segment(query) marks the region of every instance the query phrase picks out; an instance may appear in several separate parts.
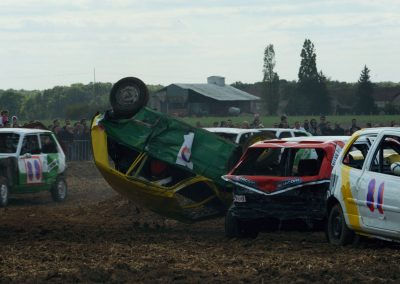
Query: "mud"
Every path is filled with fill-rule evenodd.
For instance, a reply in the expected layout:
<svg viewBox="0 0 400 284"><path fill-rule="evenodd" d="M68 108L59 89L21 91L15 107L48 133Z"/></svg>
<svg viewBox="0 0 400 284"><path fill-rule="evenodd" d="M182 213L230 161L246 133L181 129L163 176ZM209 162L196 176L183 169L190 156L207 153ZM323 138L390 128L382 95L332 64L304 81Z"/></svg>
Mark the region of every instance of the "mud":
<svg viewBox="0 0 400 284"><path fill-rule="evenodd" d="M49 193L20 196L12 199L8 207L0 210L0 282L36 283L41 282L63 283L74 282L108 282L113 283L136 282L178 282L254 282L258 283L275 282L400 282L400 244L366 240L361 240L358 244L345 247L334 247L325 242L324 232L283 230L279 232L262 233L254 240L225 239L222 219L187 225L160 217L121 198L112 191L99 175L91 163L70 164L67 181L70 188L68 200L61 204L53 203Z"/></svg>

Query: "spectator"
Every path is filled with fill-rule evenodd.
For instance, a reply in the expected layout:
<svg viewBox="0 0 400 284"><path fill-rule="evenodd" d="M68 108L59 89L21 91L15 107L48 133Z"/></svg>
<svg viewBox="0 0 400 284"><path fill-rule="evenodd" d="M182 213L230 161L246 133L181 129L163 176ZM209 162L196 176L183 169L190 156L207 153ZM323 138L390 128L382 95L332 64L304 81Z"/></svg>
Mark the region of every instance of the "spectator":
<svg viewBox="0 0 400 284"><path fill-rule="evenodd" d="M278 123L274 123L273 126L273 128L279 128L279 124Z"/></svg>
<svg viewBox="0 0 400 284"><path fill-rule="evenodd" d="M310 124L309 132L313 135L316 136L320 135L319 129L318 128L317 123L315 119L311 119Z"/></svg>
<svg viewBox="0 0 400 284"><path fill-rule="evenodd" d="M326 135L323 133L327 132L325 131L326 125L326 118L323 114L321 117L320 115L320 122L318 126L319 131L321 135Z"/></svg>
<svg viewBox="0 0 400 284"><path fill-rule="evenodd" d="M257 128L259 126L260 122L259 114L257 112L256 114L255 112L253 121L250 125L250 128Z"/></svg>
<svg viewBox="0 0 400 284"><path fill-rule="evenodd" d="M11 127L15 128L19 128L21 126L18 124L18 120L17 116L12 116L11 123Z"/></svg>
<svg viewBox="0 0 400 284"><path fill-rule="evenodd" d="M302 127L301 126L300 122L298 121L296 121L294 127L294 129L299 130L305 131L306 130Z"/></svg>
<svg viewBox="0 0 400 284"><path fill-rule="evenodd" d="M325 136L330 136L334 134L334 132L332 128L331 124L328 120L325 124L325 127L323 128L323 132L320 133Z"/></svg>
<svg viewBox="0 0 400 284"><path fill-rule="evenodd" d="M336 121L335 126L333 130L333 134L336 135L342 136L345 135L345 130L341 127L339 123L337 123Z"/></svg>
<svg viewBox="0 0 400 284"><path fill-rule="evenodd" d="M281 128L289 128L289 125L287 121L287 117L286 115L282 115L281 117L281 121L278 127Z"/></svg>
<svg viewBox="0 0 400 284"><path fill-rule="evenodd" d="M248 121L243 121L242 126L243 129L249 129L250 127L250 125Z"/></svg>
<svg viewBox="0 0 400 284"><path fill-rule="evenodd" d="M227 125L226 121L221 121L220 123L220 127L227 127Z"/></svg>
<svg viewBox="0 0 400 284"><path fill-rule="evenodd" d="M350 126L350 131L351 135L355 132L361 129L358 125L357 127L357 121L356 119L352 119L351 128Z"/></svg>
<svg viewBox="0 0 400 284"><path fill-rule="evenodd" d="M54 119L56 120L53 120L53 126L51 130L55 133L56 133L56 129L56 128L60 127L60 123L58 119ZM59 132L59 128L57 131L58 132Z"/></svg>
<svg viewBox="0 0 400 284"><path fill-rule="evenodd" d="M310 127L309 122L307 119L305 119L303 125L304 130L308 132Z"/></svg>
<svg viewBox="0 0 400 284"><path fill-rule="evenodd" d="M227 127L231 128L234 127L234 126L231 119L228 119L227 122Z"/></svg>
<svg viewBox="0 0 400 284"><path fill-rule="evenodd" d="M395 121L391 121L390 123L390 127L395 127L396 124Z"/></svg>
<svg viewBox="0 0 400 284"><path fill-rule="evenodd" d="M213 127L218 127L219 125L220 124L216 121L214 122L213 123Z"/></svg>

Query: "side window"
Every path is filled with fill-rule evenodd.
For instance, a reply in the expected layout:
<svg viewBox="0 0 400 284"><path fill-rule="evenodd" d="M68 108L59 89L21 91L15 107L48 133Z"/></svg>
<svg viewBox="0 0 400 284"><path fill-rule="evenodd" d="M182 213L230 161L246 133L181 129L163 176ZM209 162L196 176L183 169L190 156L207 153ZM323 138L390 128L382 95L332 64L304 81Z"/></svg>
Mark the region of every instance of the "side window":
<svg viewBox="0 0 400 284"><path fill-rule="evenodd" d="M295 137L304 137L308 136L306 133L302 132L296 132L298 131L294 132Z"/></svg>
<svg viewBox="0 0 400 284"><path fill-rule="evenodd" d="M281 133L280 134L278 138L280 139L283 138L287 138L292 137L291 133L287 131L285 131Z"/></svg>
<svg viewBox="0 0 400 284"><path fill-rule="evenodd" d="M344 156L342 163L350 167L358 169L362 169L366 157L369 149L369 146L365 139L365 137L361 136L355 141L347 152Z"/></svg>
<svg viewBox="0 0 400 284"><path fill-rule="evenodd" d="M57 145L52 135L50 134L42 134L40 135L41 147L41 152L47 154L53 153L57 153Z"/></svg>
<svg viewBox="0 0 400 284"><path fill-rule="evenodd" d="M370 171L386 174L395 175L392 171L391 166L393 163L400 162L400 137L393 136L384 136L380 142L378 147L375 152L370 167Z"/></svg>
<svg viewBox="0 0 400 284"><path fill-rule="evenodd" d="M28 135L26 136L25 136L22 144L21 153L19 154L23 155L28 153L31 154L40 154L40 149L39 145L38 136L36 135Z"/></svg>

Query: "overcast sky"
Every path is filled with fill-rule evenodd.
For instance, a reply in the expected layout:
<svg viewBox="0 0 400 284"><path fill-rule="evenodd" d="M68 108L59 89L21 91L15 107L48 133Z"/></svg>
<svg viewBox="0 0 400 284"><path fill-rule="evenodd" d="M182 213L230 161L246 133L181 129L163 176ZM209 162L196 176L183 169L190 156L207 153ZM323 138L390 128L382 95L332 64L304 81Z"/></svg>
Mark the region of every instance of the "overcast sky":
<svg viewBox="0 0 400 284"><path fill-rule="evenodd" d="M239 81L252 83L262 79L263 50L267 44L274 43L276 55L276 70L282 79L296 80L300 62L300 52L305 38L309 38L315 45L317 56L317 67L333 80L356 82L365 63L370 68L373 81L400 81L400 0L394 0L195 0L1 0L0 7L0 89L44 89L59 85L69 85L76 82L87 83L93 81L93 69L96 68L96 81L113 82L124 76L137 76L149 84L192 83L204 83L208 75L223 75L228 83Z"/></svg>

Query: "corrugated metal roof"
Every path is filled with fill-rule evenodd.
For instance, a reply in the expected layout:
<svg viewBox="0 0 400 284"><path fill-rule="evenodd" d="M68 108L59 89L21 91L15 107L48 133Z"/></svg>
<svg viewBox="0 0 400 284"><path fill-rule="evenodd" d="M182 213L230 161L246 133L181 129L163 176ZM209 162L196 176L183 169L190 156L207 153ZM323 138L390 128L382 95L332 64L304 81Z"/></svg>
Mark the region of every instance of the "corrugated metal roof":
<svg viewBox="0 0 400 284"><path fill-rule="evenodd" d="M256 100L260 100L260 98L235 88L229 85L220 86L215 84L172 84L184 89L189 89L194 91L200 94L211 98L220 101L243 101Z"/></svg>

